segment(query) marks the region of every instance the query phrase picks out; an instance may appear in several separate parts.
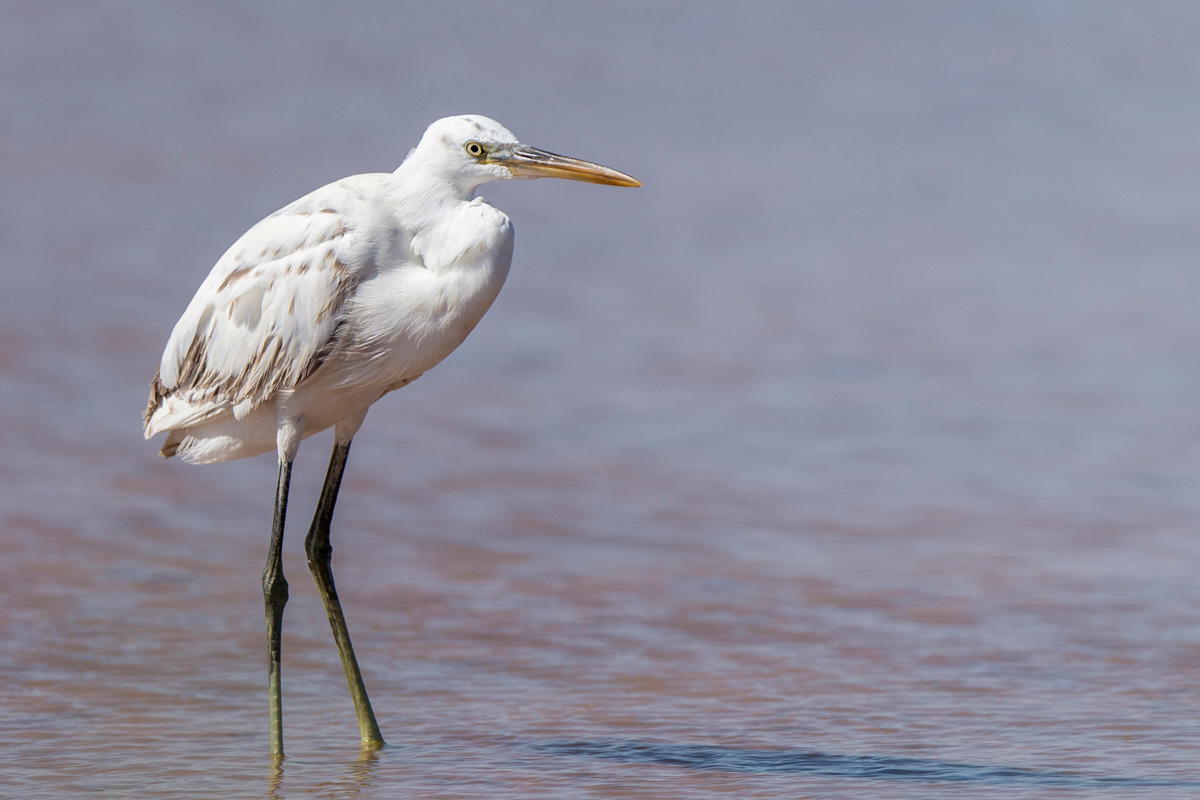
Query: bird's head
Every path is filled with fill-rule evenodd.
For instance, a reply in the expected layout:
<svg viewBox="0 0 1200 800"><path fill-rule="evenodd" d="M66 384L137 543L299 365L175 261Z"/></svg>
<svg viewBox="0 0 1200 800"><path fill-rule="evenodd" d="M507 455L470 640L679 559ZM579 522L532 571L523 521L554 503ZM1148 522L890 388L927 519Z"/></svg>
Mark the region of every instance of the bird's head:
<svg viewBox="0 0 1200 800"><path fill-rule="evenodd" d="M523 144L508 130L492 119L475 114L440 119L429 126L417 147L410 154L406 162L414 162L436 170L468 195L481 185L492 181L522 178L554 177L610 185L636 187L642 184L628 175L591 162L559 155Z"/></svg>

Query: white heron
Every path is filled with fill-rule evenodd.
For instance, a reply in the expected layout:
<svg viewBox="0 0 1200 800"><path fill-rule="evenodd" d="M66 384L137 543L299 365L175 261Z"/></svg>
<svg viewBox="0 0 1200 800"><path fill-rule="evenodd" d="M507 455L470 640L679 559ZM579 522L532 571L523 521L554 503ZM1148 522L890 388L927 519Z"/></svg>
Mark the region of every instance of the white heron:
<svg viewBox="0 0 1200 800"><path fill-rule="evenodd" d="M514 229L507 215L473 195L481 184L514 178L554 177L633 188L642 184L630 176L593 163L526 146L500 124L483 116L456 116L434 122L395 172L357 175L329 184L291 203L254 225L222 255L173 329L153 380L143 421L145 438L167 432L161 453L195 463L226 461L277 450L278 476L274 514L263 584L268 640L271 753L282 756L280 649L282 616L288 595L281 554L292 464L302 439L333 426L335 447L304 548L333 630L355 707L364 748L384 745L352 648L331 570L330 522L351 442L372 403L421 376L460 345L491 305L510 270Z"/></svg>

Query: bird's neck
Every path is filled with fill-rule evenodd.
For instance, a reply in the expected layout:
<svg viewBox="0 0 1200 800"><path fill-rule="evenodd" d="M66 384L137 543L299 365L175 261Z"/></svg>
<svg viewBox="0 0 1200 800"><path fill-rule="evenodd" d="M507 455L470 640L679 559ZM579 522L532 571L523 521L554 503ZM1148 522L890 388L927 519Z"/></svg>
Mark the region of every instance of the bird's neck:
<svg viewBox="0 0 1200 800"><path fill-rule="evenodd" d="M474 185L462 185L449 176L409 159L404 162L392 175L389 187L389 197L397 208L399 216L414 227L421 228L443 218L448 210L472 201L478 187Z"/></svg>

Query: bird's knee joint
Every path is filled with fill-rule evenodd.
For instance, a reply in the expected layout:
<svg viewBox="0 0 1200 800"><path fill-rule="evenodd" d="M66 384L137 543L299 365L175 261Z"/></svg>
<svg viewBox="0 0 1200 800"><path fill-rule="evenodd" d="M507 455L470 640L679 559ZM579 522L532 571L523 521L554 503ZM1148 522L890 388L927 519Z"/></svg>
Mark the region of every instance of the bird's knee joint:
<svg viewBox="0 0 1200 800"><path fill-rule="evenodd" d="M264 598L268 604L282 606L287 602L289 595L288 583L282 573L272 572L264 573L262 584Z"/></svg>
<svg viewBox="0 0 1200 800"><path fill-rule="evenodd" d="M306 542L306 553L308 562L310 569L320 567L328 567L331 562L332 554L332 547L330 543L326 542L318 542L311 540Z"/></svg>

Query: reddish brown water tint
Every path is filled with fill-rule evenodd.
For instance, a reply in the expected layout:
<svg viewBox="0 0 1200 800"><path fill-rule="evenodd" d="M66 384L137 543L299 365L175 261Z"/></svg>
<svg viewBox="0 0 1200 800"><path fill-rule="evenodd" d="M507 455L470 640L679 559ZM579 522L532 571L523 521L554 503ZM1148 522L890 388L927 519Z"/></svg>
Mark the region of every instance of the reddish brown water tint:
<svg viewBox="0 0 1200 800"><path fill-rule="evenodd" d="M1183 7L1097 11L1091 5L901 6L892 3L723 11L684 5L545 6L361 7L354 13L217 4L192 9L13 7L0 12L0 173L6 234L0 238L0 544L0 795L19 797L825 798L1193 797L1200 793L1200 324L1200 111L1194 103L1196 14ZM256 219L320 183L357 171L392 169L429 120L456 111L492 114L534 144L611 164L646 182L636 193L545 181L487 188L519 229L513 276L496 306L459 354L373 410L353 450L334 531L335 573L388 749L361 756L349 696L300 545L331 444L325 435L306 442L296 469L285 565L292 586L284 633L285 762L269 762L261 589L275 469L270 457L200 469L158 459L136 421L168 330L220 251Z"/></svg>

